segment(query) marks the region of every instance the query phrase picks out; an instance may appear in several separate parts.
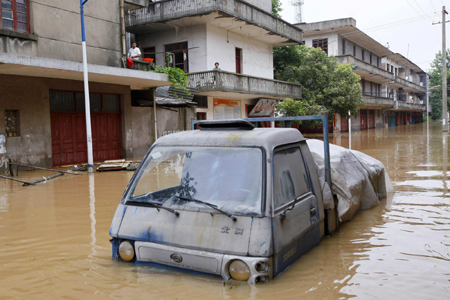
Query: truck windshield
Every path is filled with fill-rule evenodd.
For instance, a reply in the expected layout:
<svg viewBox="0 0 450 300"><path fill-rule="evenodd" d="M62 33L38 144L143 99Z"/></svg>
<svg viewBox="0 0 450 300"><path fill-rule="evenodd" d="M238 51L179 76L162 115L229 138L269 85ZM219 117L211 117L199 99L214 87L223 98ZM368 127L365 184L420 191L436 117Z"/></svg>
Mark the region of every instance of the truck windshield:
<svg viewBox="0 0 450 300"><path fill-rule="evenodd" d="M139 201L156 203L179 210L192 210L215 211L212 209L191 201L186 201L182 199L195 199L212 204L224 211L235 214L260 214L262 197L262 153L260 149L253 148L201 147L156 147L146 159L133 182L127 199L134 202Z"/></svg>

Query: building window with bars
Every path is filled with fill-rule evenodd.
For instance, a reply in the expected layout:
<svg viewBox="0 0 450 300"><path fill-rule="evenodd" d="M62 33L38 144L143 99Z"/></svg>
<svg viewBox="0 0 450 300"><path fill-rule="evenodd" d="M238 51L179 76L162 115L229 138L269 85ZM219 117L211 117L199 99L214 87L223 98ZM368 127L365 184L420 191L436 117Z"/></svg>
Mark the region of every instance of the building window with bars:
<svg viewBox="0 0 450 300"><path fill-rule="evenodd" d="M17 110L5 110L5 132L7 137L18 137L20 136L19 111Z"/></svg>
<svg viewBox="0 0 450 300"><path fill-rule="evenodd" d="M1 0L0 14L2 19L1 28L13 30L21 32L29 33L29 0Z"/></svg>
<svg viewBox="0 0 450 300"><path fill-rule="evenodd" d="M320 48L328 54L328 39L317 39L312 41L313 43L313 47L316 48Z"/></svg>

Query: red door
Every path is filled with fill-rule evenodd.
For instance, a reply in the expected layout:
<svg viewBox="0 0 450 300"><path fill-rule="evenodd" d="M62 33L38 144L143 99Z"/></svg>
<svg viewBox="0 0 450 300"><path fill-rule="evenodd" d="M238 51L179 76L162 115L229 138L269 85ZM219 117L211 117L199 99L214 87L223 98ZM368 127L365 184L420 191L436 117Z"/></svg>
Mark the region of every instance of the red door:
<svg viewBox="0 0 450 300"><path fill-rule="evenodd" d="M369 110L369 117L368 124L369 128L375 128L375 115L374 110Z"/></svg>
<svg viewBox="0 0 450 300"><path fill-rule="evenodd" d="M242 49L236 48L236 73L241 74L242 74Z"/></svg>
<svg viewBox="0 0 450 300"><path fill-rule="evenodd" d="M348 125L348 119L341 119L341 132L347 132L349 130Z"/></svg>
<svg viewBox="0 0 450 300"><path fill-rule="evenodd" d="M360 113L360 129L363 130L367 129L367 114L365 110L361 110Z"/></svg>
<svg viewBox="0 0 450 300"><path fill-rule="evenodd" d="M85 114L78 112L60 112L51 114L52 138L52 158L54 166L73 164L87 163L87 142L86 135ZM121 119L119 113L96 113L92 112L91 117L94 161L99 161L122 158L121 143Z"/></svg>

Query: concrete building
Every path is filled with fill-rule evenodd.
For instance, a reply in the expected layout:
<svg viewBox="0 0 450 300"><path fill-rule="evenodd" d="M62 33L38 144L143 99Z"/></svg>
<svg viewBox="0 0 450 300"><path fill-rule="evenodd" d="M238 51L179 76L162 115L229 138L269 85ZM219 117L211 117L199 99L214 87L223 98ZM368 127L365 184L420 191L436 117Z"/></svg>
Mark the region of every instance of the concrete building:
<svg viewBox="0 0 450 300"><path fill-rule="evenodd" d="M272 0L211 0L193 1L166 0L149 3L148 7L128 11L125 16L126 28L130 39L135 40L146 58L153 59L158 66L167 63L166 54L171 53L171 63L188 73L190 88L198 88L194 100L198 105L196 111L198 119L246 118L260 99L281 100L285 98L301 99L301 85L273 80L273 46L302 44L302 30L272 15ZM143 62L135 67L144 70L150 67ZM219 62L221 71L213 71L215 62Z"/></svg>
<svg viewBox="0 0 450 300"><path fill-rule="evenodd" d="M3 0L0 10L0 112L0 135L6 136L6 153L0 154L0 163L9 157L13 162L38 166L50 166L83 163L87 162L82 56L80 14L79 1L27 0ZM85 16L88 63L90 86L92 129L95 161L143 156L155 139L153 108L149 105L133 105L133 91L140 90L153 94L149 89L170 84L167 75L126 69L123 60L126 49L122 39L125 34L121 29L121 11L144 6L144 0L94 0L85 4ZM184 129L191 123L187 120L193 112L184 117L184 124L176 123L179 115L187 115L183 108L157 108L158 132Z"/></svg>
<svg viewBox="0 0 450 300"><path fill-rule="evenodd" d="M356 26L356 21L352 18L347 18L320 22L295 24L304 31L304 38L306 46L321 48L329 55L337 58L338 63L351 63L354 67L354 72L360 76L363 96L367 102L351 120L352 130L358 130L386 126L394 126L422 122L422 115L426 110L428 81L429 77L422 69L399 53L395 53L360 30ZM348 119L336 115L334 128L338 131L348 131Z"/></svg>

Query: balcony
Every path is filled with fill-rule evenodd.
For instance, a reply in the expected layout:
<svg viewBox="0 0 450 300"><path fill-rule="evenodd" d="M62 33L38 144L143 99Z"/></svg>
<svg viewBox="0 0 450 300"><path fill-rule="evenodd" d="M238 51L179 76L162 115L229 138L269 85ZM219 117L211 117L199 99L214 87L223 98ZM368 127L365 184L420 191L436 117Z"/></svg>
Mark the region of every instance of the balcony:
<svg viewBox="0 0 450 300"><path fill-rule="evenodd" d="M359 75L365 79L378 83L384 83L389 82L394 80L394 75L382 69L372 65L363 61L347 55L348 56L336 56L338 63L350 63L351 65L356 66L354 72Z"/></svg>
<svg viewBox="0 0 450 300"><path fill-rule="evenodd" d="M127 31L138 34L164 30L174 27L169 23L178 19L178 23L173 25L181 26L179 23L180 19L188 19L186 26L190 26L198 24L212 24L218 25L226 19L227 30L239 29L240 34L278 46L302 43L302 30L279 18L259 8L241 0L164 0L151 3L149 3L149 7L133 10L126 13L125 20ZM235 20L231 23L229 19Z"/></svg>
<svg viewBox="0 0 450 300"><path fill-rule="evenodd" d="M415 96L408 95L404 93L399 93L398 98L399 101L397 103L397 109L401 109L416 110L424 111L426 110L426 106L423 102L419 97Z"/></svg>
<svg viewBox="0 0 450 300"><path fill-rule="evenodd" d="M394 81L406 90L407 90L419 93L426 93L426 88L420 85L413 82L407 80L401 77L396 76Z"/></svg>
<svg viewBox="0 0 450 300"><path fill-rule="evenodd" d="M392 95L389 95L384 92L365 92L367 93L363 93L363 97L366 101L366 105L364 106L375 106L388 108L389 107L393 107L395 106L395 102L393 99Z"/></svg>
<svg viewBox="0 0 450 300"><path fill-rule="evenodd" d="M301 85L292 83L256 77L240 74L222 71L204 71L206 72L189 73L188 76L189 83L191 88L197 88L197 94L202 95L217 95L218 92L224 92L246 94L252 94L250 98L254 98L268 96L277 99L291 98L296 99L300 99L302 94L302 89Z"/></svg>

